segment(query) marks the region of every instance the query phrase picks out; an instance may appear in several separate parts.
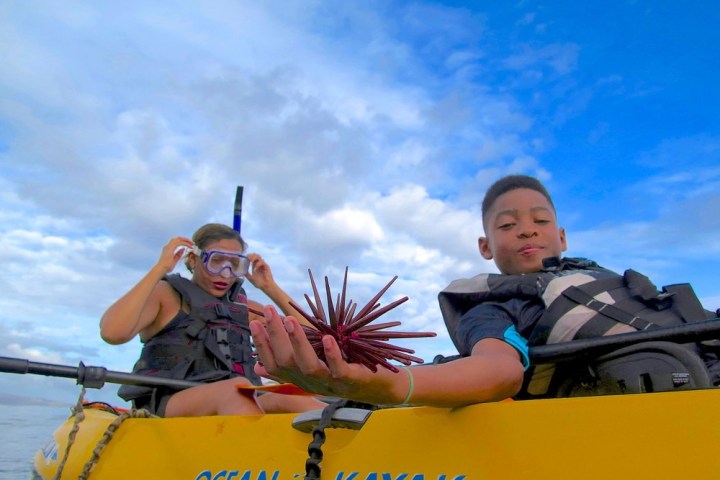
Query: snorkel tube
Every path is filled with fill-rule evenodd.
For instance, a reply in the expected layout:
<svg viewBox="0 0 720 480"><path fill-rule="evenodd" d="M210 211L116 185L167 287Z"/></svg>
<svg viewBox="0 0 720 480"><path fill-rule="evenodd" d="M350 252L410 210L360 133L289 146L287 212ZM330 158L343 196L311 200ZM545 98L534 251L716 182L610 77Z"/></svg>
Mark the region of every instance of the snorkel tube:
<svg viewBox="0 0 720 480"><path fill-rule="evenodd" d="M238 185L236 192L233 220L233 229L240 235L241 231L242 201L243 187Z"/></svg>
<svg viewBox="0 0 720 480"><path fill-rule="evenodd" d="M241 232L242 206L243 186L237 186L236 190L236 194L234 207L233 222L233 228L240 236ZM238 283L241 285L244 281L244 277L240 278ZM237 303L243 303L241 302L234 302Z"/></svg>

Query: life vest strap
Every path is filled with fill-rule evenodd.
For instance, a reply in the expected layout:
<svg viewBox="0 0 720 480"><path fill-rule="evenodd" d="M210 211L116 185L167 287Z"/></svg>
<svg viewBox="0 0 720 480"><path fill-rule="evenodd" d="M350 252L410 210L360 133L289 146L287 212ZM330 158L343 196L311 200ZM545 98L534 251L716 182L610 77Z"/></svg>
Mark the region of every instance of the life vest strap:
<svg viewBox="0 0 720 480"><path fill-rule="evenodd" d="M563 290L562 295L581 305L591 309L604 316L639 330L645 330L658 326L653 323L637 316L628 313L613 305L605 303L596 299L578 287L573 286Z"/></svg>

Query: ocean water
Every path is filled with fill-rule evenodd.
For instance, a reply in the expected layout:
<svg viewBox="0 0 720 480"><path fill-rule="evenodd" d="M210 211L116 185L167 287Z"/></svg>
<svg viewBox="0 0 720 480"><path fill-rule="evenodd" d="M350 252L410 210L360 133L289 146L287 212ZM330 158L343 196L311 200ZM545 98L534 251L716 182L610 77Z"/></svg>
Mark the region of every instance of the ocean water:
<svg viewBox="0 0 720 480"><path fill-rule="evenodd" d="M29 479L35 453L50 441L53 433L70 415L72 405L62 406L22 405L14 405L0 404L0 480L25 480Z"/></svg>

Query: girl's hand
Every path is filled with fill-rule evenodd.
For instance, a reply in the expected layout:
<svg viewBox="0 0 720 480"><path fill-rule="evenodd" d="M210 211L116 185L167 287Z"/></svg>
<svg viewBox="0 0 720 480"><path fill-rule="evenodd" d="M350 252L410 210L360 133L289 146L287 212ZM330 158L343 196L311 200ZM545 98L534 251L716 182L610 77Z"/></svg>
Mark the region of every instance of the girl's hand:
<svg viewBox="0 0 720 480"><path fill-rule="evenodd" d="M260 255L252 253L247 255L247 257L250 263L250 267L246 276L253 286L263 291L264 291L276 284L275 283L270 266L264 261Z"/></svg>
<svg viewBox="0 0 720 480"><path fill-rule="evenodd" d="M188 249L192 249L194 245L191 239L184 237L174 237L163 247L157 266L161 268L168 274L174 270L177 264L184 255Z"/></svg>

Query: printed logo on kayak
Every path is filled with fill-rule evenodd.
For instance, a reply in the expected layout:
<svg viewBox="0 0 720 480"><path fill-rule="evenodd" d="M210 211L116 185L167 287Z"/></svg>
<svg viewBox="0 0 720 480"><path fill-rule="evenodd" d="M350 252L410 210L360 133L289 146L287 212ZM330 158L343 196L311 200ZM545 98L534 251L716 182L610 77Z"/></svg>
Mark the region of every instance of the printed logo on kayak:
<svg viewBox="0 0 720 480"><path fill-rule="evenodd" d="M222 470L215 473L210 470L204 470L197 475L195 480L277 480L292 479L292 480L304 478L306 474L296 473L281 477L281 471L267 471L261 470L254 474L250 469L241 473L239 470ZM397 474L393 474L385 472L379 473L375 472L363 473L355 471L356 472L338 472L334 478L337 480L464 480L468 477L465 475L449 475L445 474L433 475L426 475L421 473L409 474L405 473Z"/></svg>

